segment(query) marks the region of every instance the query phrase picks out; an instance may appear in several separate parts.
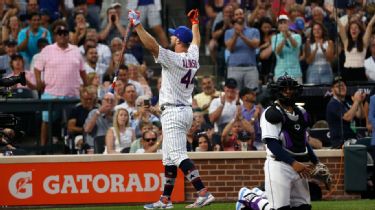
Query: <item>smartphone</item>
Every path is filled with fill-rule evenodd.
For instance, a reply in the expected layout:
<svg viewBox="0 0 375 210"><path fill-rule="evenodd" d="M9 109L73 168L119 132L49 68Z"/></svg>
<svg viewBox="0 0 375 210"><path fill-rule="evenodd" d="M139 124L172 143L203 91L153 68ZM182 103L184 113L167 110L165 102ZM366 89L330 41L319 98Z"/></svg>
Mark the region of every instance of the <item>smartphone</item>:
<svg viewBox="0 0 375 210"><path fill-rule="evenodd" d="M113 22L113 24L116 20L116 16L115 15L111 15L111 22Z"/></svg>
<svg viewBox="0 0 375 210"><path fill-rule="evenodd" d="M142 105L147 106L149 107L150 105L150 99L145 99L144 102L145 103Z"/></svg>

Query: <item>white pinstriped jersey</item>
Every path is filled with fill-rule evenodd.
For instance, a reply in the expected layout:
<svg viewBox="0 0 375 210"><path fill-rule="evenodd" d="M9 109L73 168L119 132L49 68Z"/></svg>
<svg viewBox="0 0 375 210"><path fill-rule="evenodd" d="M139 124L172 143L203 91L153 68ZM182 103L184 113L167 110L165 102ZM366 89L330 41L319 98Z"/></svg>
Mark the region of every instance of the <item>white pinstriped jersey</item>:
<svg viewBox="0 0 375 210"><path fill-rule="evenodd" d="M162 65L162 79L161 88L159 94L159 104L162 105L168 103L173 104L177 104L192 105L192 93L194 88L194 84L193 80L197 71L199 68L199 49L197 45L191 44L188 49L187 53L176 53L170 50L165 49L159 46L159 56L154 60Z"/></svg>

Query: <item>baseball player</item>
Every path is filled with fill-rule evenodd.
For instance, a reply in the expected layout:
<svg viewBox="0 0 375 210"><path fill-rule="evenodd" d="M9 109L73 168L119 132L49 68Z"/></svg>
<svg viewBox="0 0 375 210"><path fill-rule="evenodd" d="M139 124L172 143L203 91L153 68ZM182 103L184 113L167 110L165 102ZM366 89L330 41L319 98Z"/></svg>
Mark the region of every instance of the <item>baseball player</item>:
<svg viewBox="0 0 375 210"><path fill-rule="evenodd" d="M267 108L261 117L260 124L262 132L262 140L267 144L267 156L264 167L265 175L265 188L266 196L272 209L287 210L287 209L310 210L311 204L307 177L309 177L314 165L318 164L318 159L307 142L307 135L306 131L308 124L307 113L303 108L295 105L295 100L302 91L302 86L295 80L287 75L278 78L276 83L270 84L271 91L275 94L277 99L273 105Z"/></svg>
<svg viewBox="0 0 375 210"><path fill-rule="evenodd" d="M174 52L161 47L151 35L145 30L140 22L140 13L132 10L129 11L128 17L130 22L134 27L144 45L152 54L155 58L156 62L160 63L162 67L162 82L159 97L159 103L162 111L161 120L163 131L163 144L162 148L163 158L163 164L165 168L165 180L163 193L159 201L144 206L145 209L168 208L174 208L170 199L173 189L178 167L182 170L185 176L192 184L197 191L199 196L193 204L186 206L186 208L198 208L209 204L214 201L214 196L208 192L201 180L199 173L194 164L187 155L186 142L187 131L189 130L192 124L193 114L191 105L192 103L192 92L194 87L193 80L196 73L199 68L199 49L200 41L198 11L195 9L189 12L188 16L192 24L192 30L182 25L176 29L168 29L172 35L171 40Z"/></svg>

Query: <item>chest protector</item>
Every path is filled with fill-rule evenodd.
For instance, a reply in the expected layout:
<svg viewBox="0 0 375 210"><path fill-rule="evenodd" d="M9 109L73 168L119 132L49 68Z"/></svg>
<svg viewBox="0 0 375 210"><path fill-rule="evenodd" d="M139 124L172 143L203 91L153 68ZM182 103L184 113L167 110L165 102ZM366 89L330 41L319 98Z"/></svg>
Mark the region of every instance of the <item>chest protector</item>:
<svg viewBox="0 0 375 210"><path fill-rule="evenodd" d="M283 142L283 147L289 152L298 154L299 153L306 153L307 151L306 147L307 141L306 131L308 126L308 122L307 115L303 113L302 113L301 109L294 105L293 110L296 116L296 120L292 120L288 115L283 108L279 107L283 117L281 133L284 137Z"/></svg>

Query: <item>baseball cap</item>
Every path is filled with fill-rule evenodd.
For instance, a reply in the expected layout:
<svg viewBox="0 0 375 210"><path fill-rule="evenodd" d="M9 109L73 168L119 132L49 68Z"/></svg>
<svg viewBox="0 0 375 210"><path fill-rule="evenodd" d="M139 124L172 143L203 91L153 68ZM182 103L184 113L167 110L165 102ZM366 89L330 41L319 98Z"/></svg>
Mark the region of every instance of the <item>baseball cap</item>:
<svg viewBox="0 0 375 210"><path fill-rule="evenodd" d="M282 20L289 20L288 16L283 14L284 15L280 15L277 19L278 22Z"/></svg>
<svg viewBox="0 0 375 210"><path fill-rule="evenodd" d="M256 94L257 89L256 87L251 89L252 88L245 87L241 89L239 93L239 97L241 98L246 95L251 93L255 93Z"/></svg>
<svg viewBox="0 0 375 210"><path fill-rule="evenodd" d="M179 27L175 29L169 28L168 31L171 34L175 36L184 43L186 44L190 44L192 40L193 36L192 32L188 27L184 26L179 26Z"/></svg>
<svg viewBox="0 0 375 210"><path fill-rule="evenodd" d="M228 78L225 82L225 87L232 89L238 88L237 87L237 82L236 80L232 78Z"/></svg>
<svg viewBox="0 0 375 210"><path fill-rule="evenodd" d="M334 78L332 82L332 86L333 86L338 83L341 82L343 82L345 85L346 83L341 76L337 76L335 77Z"/></svg>
<svg viewBox="0 0 375 210"><path fill-rule="evenodd" d="M116 3L112 3L110 7L111 8L121 7L121 4L118 2L114 2Z"/></svg>
<svg viewBox="0 0 375 210"><path fill-rule="evenodd" d="M304 20L301 18L297 18L293 24L289 26L289 29L293 31L304 30L305 26Z"/></svg>

